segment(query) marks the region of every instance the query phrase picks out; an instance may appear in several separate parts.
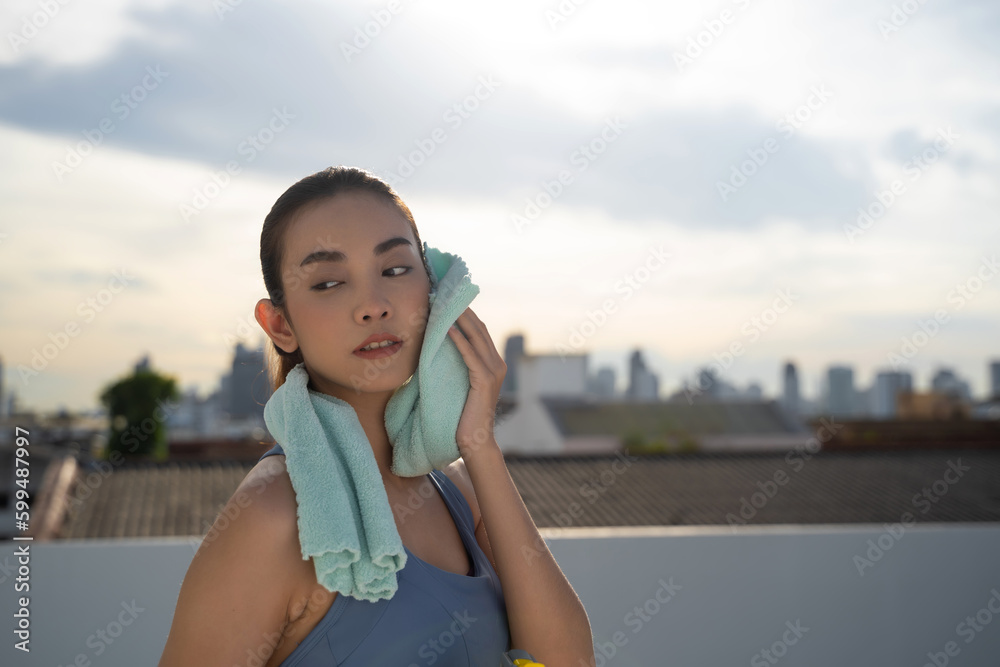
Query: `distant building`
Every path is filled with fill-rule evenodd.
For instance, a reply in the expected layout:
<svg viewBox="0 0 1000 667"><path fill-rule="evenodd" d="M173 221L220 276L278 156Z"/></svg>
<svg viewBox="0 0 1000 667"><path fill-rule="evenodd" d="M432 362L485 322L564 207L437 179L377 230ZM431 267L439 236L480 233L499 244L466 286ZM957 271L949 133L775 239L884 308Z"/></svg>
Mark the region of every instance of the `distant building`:
<svg viewBox="0 0 1000 667"><path fill-rule="evenodd" d="M932 379L931 386L932 391L938 393L958 398L967 401L971 401L971 393L969 384L958 377L951 369L941 368L935 374Z"/></svg>
<svg viewBox="0 0 1000 667"><path fill-rule="evenodd" d="M689 404L697 402L738 402L763 400L763 392L759 384L752 382L744 392L718 376L716 370L711 366L705 366L698 369L694 383L690 383L686 380L682 383L682 387L667 398L668 402L685 402Z"/></svg>
<svg viewBox="0 0 1000 667"><path fill-rule="evenodd" d="M264 351L262 345L255 349L245 347L239 341L236 346L230 373L222 379L223 393L223 410L228 413L231 419L259 418L263 422L263 408L271 394L270 387L267 377Z"/></svg>
<svg viewBox="0 0 1000 667"><path fill-rule="evenodd" d="M897 394L897 410L896 417L901 420L945 420L966 419L970 417L970 404L957 394L935 391L928 392L919 392L902 391Z"/></svg>
<svg viewBox="0 0 1000 667"><path fill-rule="evenodd" d="M533 367L536 376L533 381L537 391L541 396L556 397L570 397L577 398L582 397L587 393L588 361L588 354L549 354L530 355L524 354L521 358L519 373L528 364L522 363L526 361Z"/></svg>
<svg viewBox="0 0 1000 667"><path fill-rule="evenodd" d="M872 390L871 399L871 412L874 417L884 419L894 418L897 414L897 395L902 391L913 391L911 373L904 371L882 371L877 374Z"/></svg>
<svg viewBox="0 0 1000 667"><path fill-rule="evenodd" d="M631 354L629 362L629 383L626 392L626 398L635 401L654 401L659 400L659 388L658 378L647 367L640 351L636 350Z"/></svg>
<svg viewBox="0 0 1000 667"><path fill-rule="evenodd" d="M545 455L620 452L626 443L626 436L642 438L649 446L714 450L737 449L746 450L791 449L804 443L805 428L795 420L789 420L777 402L759 400L761 394L759 386L746 392L759 397L749 401L744 393L721 400L709 396L693 404L683 399L675 401L625 399L612 400L579 390L585 386L587 356L537 355L526 354L521 357L518 372L519 382L514 405L497 420L494 434L504 453L540 454ZM612 369L601 369L598 375L604 387L614 386ZM645 370L642 360L633 356L633 368Z"/></svg>
<svg viewBox="0 0 1000 667"><path fill-rule="evenodd" d="M798 374L795 364L791 362L787 362L784 367L782 382L783 390L781 403L791 416L795 417L801 414L800 395L800 388Z"/></svg>
<svg viewBox="0 0 1000 667"><path fill-rule="evenodd" d="M989 367L990 371L990 386L988 399L993 400L1000 400L1000 360L991 362Z"/></svg>
<svg viewBox="0 0 1000 667"><path fill-rule="evenodd" d="M137 373L151 370L150 356L146 354L136 363L133 370Z"/></svg>
<svg viewBox="0 0 1000 667"><path fill-rule="evenodd" d="M498 421L495 427L495 437L502 450L536 453L558 453L562 447L562 439L547 413L541 398L545 395L543 366L553 366L543 361L541 356L523 354L517 362L518 383L514 407ZM560 361L560 356L554 356L555 361Z"/></svg>
<svg viewBox="0 0 1000 667"><path fill-rule="evenodd" d="M518 388L518 372L519 362L521 358L525 353L525 342L523 334L509 336L505 344L504 357L504 361L507 366L507 371L501 389L501 394L508 396L515 396Z"/></svg>
<svg viewBox="0 0 1000 667"><path fill-rule="evenodd" d="M826 405L826 412L833 417L850 417L855 415L857 411L857 399L854 384L854 375L853 368L846 366L832 366L827 370L826 389L827 400Z"/></svg>
<svg viewBox="0 0 1000 667"><path fill-rule="evenodd" d="M199 398L196 387L192 387L182 393L174 411L169 415L167 423L170 430L170 436L172 440L183 439L189 439L211 433L216 424L218 412L217 395L205 399Z"/></svg>
<svg viewBox="0 0 1000 667"><path fill-rule="evenodd" d="M590 392L595 398L602 399L612 399L615 395L615 373L613 368L607 367L602 367L591 380L590 388Z"/></svg>

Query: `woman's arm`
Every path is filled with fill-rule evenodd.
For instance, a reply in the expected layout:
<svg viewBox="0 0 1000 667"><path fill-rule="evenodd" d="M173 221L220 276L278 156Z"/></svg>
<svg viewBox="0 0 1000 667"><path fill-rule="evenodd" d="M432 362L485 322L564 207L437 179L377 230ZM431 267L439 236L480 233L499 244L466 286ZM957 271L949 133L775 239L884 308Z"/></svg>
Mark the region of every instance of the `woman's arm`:
<svg viewBox="0 0 1000 667"><path fill-rule="evenodd" d="M467 456L466 467L475 489L481 513L482 530L488 527L489 541L496 568L502 583L508 614L512 647L526 650L548 667L595 665L595 660L589 619L582 603L541 537L510 476L497 442L493 440Z"/></svg>
<svg viewBox="0 0 1000 667"><path fill-rule="evenodd" d="M255 655L270 655L281 640L281 631L286 618L292 581L289 564L299 559L294 492L274 474L274 464L268 460L251 471L236 490L199 547L183 580L167 641L158 667L187 667L191 665L231 665L245 662L248 650Z"/></svg>
<svg viewBox="0 0 1000 667"><path fill-rule="evenodd" d="M493 435L495 408L507 369L482 321L469 308L456 320L461 331L453 328L449 332L469 368L470 391L455 437L474 488L483 526L489 531L489 543L506 602L512 647L527 651L547 667L578 667L595 664L591 627L585 608L542 539L509 474L501 451Z"/></svg>

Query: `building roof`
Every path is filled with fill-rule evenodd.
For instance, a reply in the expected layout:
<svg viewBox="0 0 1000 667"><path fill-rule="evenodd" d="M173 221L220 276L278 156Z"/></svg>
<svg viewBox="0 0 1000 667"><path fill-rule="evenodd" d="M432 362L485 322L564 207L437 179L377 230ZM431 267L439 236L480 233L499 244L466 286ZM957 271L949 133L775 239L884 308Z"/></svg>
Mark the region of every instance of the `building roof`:
<svg viewBox="0 0 1000 667"><path fill-rule="evenodd" d="M623 435L623 429L637 431L645 435L656 435L665 431L693 435L756 435L801 432L804 428L790 420L775 401L717 402L696 402L692 404L660 401L641 402L623 401L588 401L543 397L541 400L561 433L567 436L578 435Z"/></svg>
<svg viewBox="0 0 1000 667"><path fill-rule="evenodd" d="M95 469L82 468L78 474L77 486L69 495L68 512L56 537L67 538L123 538L169 536L201 536L207 533L225 504L254 464L242 461L196 461L157 463L124 463L106 475Z"/></svg>
<svg viewBox="0 0 1000 667"><path fill-rule="evenodd" d="M573 526L712 525L740 522L741 507L747 524L840 524L900 522L907 511L919 522L963 522L1000 521L1000 450L821 452L804 461L797 452L786 459L786 453L704 453L677 455L506 456L507 467L537 527ZM212 461L125 464L99 480L81 469L57 538L109 538L204 535L254 462ZM930 497L919 496L925 488Z"/></svg>
<svg viewBox="0 0 1000 667"><path fill-rule="evenodd" d="M844 524L898 522L906 511L920 522L1000 521L1000 450L923 450L913 451L819 452L806 461L807 452L747 453L718 452L683 455L654 455L626 458L613 455L569 457L507 457L507 466L537 526L560 526L570 514L573 526L709 525L741 523L741 508L746 524ZM925 488L929 489L935 501L919 497ZM969 470L948 473L952 464Z"/></svg>

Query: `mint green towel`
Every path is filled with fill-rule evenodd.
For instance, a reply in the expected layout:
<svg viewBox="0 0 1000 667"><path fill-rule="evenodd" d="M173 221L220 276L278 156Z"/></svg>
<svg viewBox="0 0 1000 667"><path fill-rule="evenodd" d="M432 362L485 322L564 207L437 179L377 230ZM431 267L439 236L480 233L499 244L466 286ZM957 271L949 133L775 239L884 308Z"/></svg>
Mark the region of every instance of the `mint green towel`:
<svg viewBox="0 0 1000 667"><path fill-rule="evenodd" d="M328 590L371 601L391 598L397 589L396 573L405 566L407 557L390 508L388 498L371 446L352 406L340 399L308 389L308 373L300 362L265 404L264 417L268 430L285 452L287 470L296 495L299 536L303 561L312 557L318 581ZM393 451L392 473L414 478L443 467L460 457L455 434L470 389L467 365L447 332L479 292L462 258L427 246L423 247L432 272L429 315L416 371L389 399L384 420Z"/></svg>

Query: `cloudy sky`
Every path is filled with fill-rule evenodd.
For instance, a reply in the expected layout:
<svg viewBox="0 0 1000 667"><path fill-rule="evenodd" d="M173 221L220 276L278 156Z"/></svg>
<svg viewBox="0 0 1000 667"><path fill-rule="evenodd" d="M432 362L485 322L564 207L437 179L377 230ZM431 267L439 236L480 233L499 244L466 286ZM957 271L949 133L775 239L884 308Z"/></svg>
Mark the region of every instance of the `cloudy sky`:
<svg viewBox="0 0 1000 667"><path fill-rule="evenodd" d="M0 348L7 386L26 405L42 409L95 407L99 390L148 352L156 368L207 394L231 362L234 339L259 333L251 308L264 293L258 254L261 223L276 197L299 178L336 163L365 167L391 181L414 211L423 241L464 258L482 291L473 304L501 350L508 335L522 332L529 352L589 351L592 369L609 363L623 373L628 352L641 347L667 393L705 363L739 386L755 379L773 394L785 359L797 361L810 396L830 363L854 364L861 387L895 359L913 371L919 388L941 364L955 367L978 394L986 391L987 362L1000 354L1000 8L995 3L789 2L503 2L264 2L229 0L111 0L59 3L5 1L0 30Z"/></svg>

